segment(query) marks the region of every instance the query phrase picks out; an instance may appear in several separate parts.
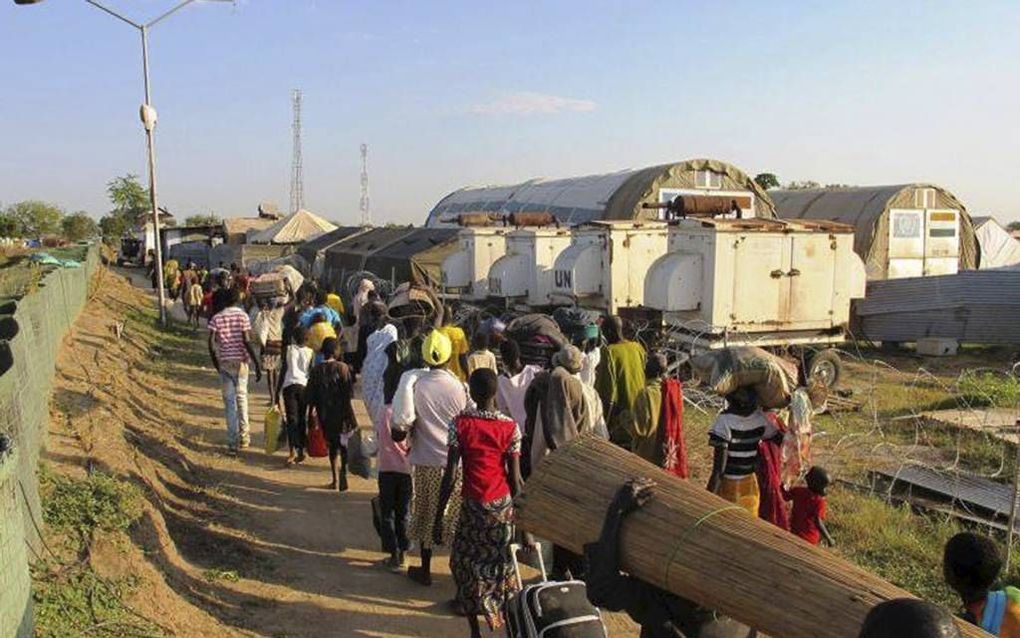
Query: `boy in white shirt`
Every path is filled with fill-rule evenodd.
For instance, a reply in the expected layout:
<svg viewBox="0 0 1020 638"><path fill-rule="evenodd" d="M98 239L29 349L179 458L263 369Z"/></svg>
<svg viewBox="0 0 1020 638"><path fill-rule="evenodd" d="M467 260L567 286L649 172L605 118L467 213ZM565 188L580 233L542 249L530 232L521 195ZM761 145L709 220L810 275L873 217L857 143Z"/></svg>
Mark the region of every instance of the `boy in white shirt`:
<svg viewBox="0 0 1020 638"><path fill-rule="evenodd" d="M293 343L287 346L286 355L286 373L282 381L282 394L285 410L289 455L286 462L288 466L304 461L307 433L305 391L312 362L315 354L311 348L306 346L307 329L299 325L294 328Z"/></svg>

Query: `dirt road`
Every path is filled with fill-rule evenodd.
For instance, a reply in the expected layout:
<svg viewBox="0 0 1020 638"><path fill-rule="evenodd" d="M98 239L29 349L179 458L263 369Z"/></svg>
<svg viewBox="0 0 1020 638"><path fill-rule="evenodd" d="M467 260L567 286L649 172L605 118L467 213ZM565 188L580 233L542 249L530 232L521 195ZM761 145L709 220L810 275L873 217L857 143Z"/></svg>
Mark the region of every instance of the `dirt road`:
<svg viewBox="0 0 1020 638"><path fill-rule="evenodd" d="M262 450L262 419L268 404L265 383L253 384L250 400L253 446L234 459L224 454L225 432L218 380L205 355L204 329L163 335L145 325L150 318L138 314L150 295L127 285L121 275L108 274L62 351L54 400L55 412L48 458L60 471L77 472L85 461L145 485L146 513L132 534L133 547L126 551L101 547L94 558L97 568L113 575L131 573L141 582L130 603L138 613L157 620L168 633L178 635L338 636L453 636L465 634L466 622L448 612L448 602L454 592L445 554L434 561L436 584L427 589L375 565L384 557L371 521L370 499L376 492L375 482L353 477L350 492L341 495L322 488L328 480L326 459L313 459L301 466L284 468L284 451L268 457ZM624 617L610 618L613 636L637 635ZM115 336L112 325L128 316L122 339ZM361 423L369 423L359 400L357 407Z"/></svg>

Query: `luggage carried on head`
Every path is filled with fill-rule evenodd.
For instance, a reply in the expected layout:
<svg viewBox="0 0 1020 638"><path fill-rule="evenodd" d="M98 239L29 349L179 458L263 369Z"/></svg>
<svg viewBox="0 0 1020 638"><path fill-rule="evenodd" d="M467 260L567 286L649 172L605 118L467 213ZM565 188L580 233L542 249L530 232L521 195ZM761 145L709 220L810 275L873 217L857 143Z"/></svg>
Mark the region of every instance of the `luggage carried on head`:
<svg viewBox="0 0 1020 638"><path fill-rule="evenodd" d="M715 392L723 396L730 394L739 387L753 387L758 396L760 406L765 409L777 409L786 407L790 401L792 393L797 387L798 370L796 365L760 348L751 346L738 346L709 351L691 359L692 370L697 378Z"/></svg>
<svg viewBox="0 0 1020 638"><path fill-rule="evenodd" d="M542 582L525 586L521 580L517 554L520 546L512 543L510 550L513 564L521 589L506 605L507 633L510 638L606 638L608 634L599 610L588 601L585 582L579 580L561 581L548 581L539 543L535 547L538 556Z"/></svg>
<svg viewBox="0 0 1020 638"><path fill-rule="evenodd" d="M548 367L554 353L570 342L553 319L547 315L534 313L517 317L508 324L504 332L504 337L517 342L520 350L522 364L535 364Z"/></svg>
<svg viewBox="0 0 1020 638"><path fill-rule="evenodd" d="M259 301L276 298L282 298L285 302L287 298L287 280L282 274L274 272L261 275L251 280L250 285L251 294Z"/></svg>
<svg viewBox="0 0 1020 638"><path fill-rule="evenodd" d="M597 338L599 333L597 312L574 307L560 307L554 311L552 317L564 335L574 344L589 339Z"/></svg>

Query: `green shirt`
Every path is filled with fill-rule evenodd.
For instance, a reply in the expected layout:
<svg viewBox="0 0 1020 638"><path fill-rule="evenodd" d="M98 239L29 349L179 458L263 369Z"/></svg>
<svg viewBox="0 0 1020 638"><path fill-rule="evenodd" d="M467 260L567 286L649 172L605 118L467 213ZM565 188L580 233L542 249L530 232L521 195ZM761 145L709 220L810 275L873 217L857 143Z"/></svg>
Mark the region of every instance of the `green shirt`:
<svg viewBox="0 0 1020 638"><path fill-rule="evenodd" d="M631 442L631 449L634 453L648 461L661 466L662 456L658 440L658 433L662 404L662 386L661 379L656 378L648 381L647 385L639 393L634 403L630 430Z"/></svg>
<svg viewBox="0 0 1020 638"><path fill-rule="evenodd" d="M646 356L644 348L637 342L626 340L603 347L601 359L596 375L595 387L602 401L612 441L623 444L629 437L628 431L632 420L631 412L638 395L645 386L645 376L644 372Z"/></svg>

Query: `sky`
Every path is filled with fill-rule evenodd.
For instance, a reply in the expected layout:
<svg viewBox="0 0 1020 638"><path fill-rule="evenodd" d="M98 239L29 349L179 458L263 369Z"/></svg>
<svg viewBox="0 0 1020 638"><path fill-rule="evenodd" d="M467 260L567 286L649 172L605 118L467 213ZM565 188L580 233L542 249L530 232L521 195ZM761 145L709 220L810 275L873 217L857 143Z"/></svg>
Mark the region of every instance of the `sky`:
<svg viewBox="0 0 1020 638"><path fill-rule="evenodd" d="M954 191L973 215L994 214L1003 222L1020 220L1020 1L728 2L563 0L500 2L455 1L238 0L235 4L198 1L153 28L149 39L153 102L160 116L156 134L160 202L181 218L190 214L252 215L263 199L288 207L292 140L291 90L302 90L305 208L344 224L359 221L360 143L368 143L373 222L420 223L443 196L459 187L598 173L700 157L725 160L752 174L768 171L788 180L865 185L925 181ZM115 175L145 172L145 144L137 110L143 98L139 33L80 0L49 0L27 7L0 0L0 204L38 198L98 216L109 210L104 184ZM174 5L165 0L103 0L141 22Z"/></svg>

